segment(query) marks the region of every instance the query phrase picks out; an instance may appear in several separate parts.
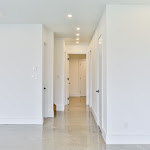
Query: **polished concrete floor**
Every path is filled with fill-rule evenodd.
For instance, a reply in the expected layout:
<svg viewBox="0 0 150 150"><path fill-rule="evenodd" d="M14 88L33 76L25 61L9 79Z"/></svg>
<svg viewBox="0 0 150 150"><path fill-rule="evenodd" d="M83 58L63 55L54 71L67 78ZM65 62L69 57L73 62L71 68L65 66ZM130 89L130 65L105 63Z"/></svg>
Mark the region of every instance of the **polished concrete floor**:
<svg viewBox="0 0 150 150"><path fill-rule="evenodd" d="M86 98L70 98L70 104L65 108L65 112L58 112L55 114L55 118L50 118L45 120L44 126L40 125L0 125L0 150L150 150L150 145L105 145L100 132L91 113L89 109L86 105Z"/></svg>

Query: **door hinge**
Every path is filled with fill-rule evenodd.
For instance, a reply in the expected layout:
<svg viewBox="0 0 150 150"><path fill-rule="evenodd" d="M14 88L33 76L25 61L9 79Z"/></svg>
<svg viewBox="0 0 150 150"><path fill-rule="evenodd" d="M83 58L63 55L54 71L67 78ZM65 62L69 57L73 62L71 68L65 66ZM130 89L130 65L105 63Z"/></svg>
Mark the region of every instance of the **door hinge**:
<svg viewBox="0 0 150 150"><path fill-rule="evenodd" d="M68 98L67 98L68 100L70 99Z"/></svg>
<svg viewBox="0 0 150 150"><path fill-rule="evenodd" d="M69 78L66 79L69 80Z"/></svg>
<svg viewBox="0 0 150 150"><path fill-rule="evenodd" d="M66 59L69 60L69 58Z"/></svg>

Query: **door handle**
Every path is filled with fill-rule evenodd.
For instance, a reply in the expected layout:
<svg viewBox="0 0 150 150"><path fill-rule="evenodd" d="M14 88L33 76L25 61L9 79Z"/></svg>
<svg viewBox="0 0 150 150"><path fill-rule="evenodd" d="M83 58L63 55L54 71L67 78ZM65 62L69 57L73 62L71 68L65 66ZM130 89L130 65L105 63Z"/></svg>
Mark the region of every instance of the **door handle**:
<svg viewBox="0 0 150 150"><path fill-rule="evenodd" d="M44 86L44 91L46 89Z"/></svg>
<svg viewBox="0 0 150 150"><path fill-rule="evenodd" d="M98 93L99 93L99 90L95 91Z"/></svg>

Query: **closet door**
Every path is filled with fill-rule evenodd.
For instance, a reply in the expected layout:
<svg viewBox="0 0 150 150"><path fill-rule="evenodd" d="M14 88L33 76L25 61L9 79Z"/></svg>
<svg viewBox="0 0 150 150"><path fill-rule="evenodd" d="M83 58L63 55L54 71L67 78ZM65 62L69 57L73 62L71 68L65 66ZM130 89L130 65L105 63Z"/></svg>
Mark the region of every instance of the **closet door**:
<svg viewBox="0 0 150 150"><path fill-rule="evenodd" d="M67 72L66 70L67 79L65 80L67 80L66 85L67 83L66 87L67 85L66 96L67 100L67 104L69 104L69 82L70 84L69 77L69 55L67 53L67 57L66 68Z"/></svg>
<svg viewBox="0 0 150 150"><path fill-rule="evenodd" d="M84 60L80 60L79 66L79 70L80 82L80 96L86 96L86 59L82 59Z"/></svg>

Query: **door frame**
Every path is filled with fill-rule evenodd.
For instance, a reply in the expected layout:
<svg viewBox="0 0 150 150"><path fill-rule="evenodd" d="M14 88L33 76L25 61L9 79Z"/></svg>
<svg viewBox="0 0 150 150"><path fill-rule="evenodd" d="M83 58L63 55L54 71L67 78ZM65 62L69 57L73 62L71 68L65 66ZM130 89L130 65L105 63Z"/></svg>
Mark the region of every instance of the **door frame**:
<svg viewBox="0 0 150 150"><path fill-rule="evenodd" d="M79 53L73 52L65 52L66 58L65 57L66 62L65 60L65 65L67 65L66 60L67 62L67 55L72 54L85 54L86 56L86 105L89 105L89 91L90 93L89 84L89 54L87 50L87 53L82 53L84 52ZM70 92L68 91L67 90L67 82L68 84L67 80L68 82L67 78L69 77L65 76L67 75L67 66L64 72L65 73L64 77L66 77L65 81L64 79L66 87L64 90L64 93ZM64 101L66 106L68 104L67 99L67 94L64 95L66 95Z"/></svg>

